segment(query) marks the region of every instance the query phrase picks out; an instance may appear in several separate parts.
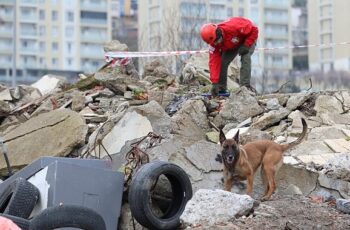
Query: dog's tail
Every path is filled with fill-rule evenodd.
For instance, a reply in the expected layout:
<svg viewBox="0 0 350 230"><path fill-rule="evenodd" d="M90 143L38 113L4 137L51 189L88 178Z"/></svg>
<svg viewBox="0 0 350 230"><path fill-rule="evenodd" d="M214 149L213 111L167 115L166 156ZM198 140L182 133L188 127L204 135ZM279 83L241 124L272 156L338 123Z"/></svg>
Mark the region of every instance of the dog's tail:
<svg viewBox="0 0 350 230"><path fill-rule="evenodd" d="M301 143L305 137L307 133L308 127L306 122L304 118L301 118L302 124L302 131L301 135L297 138L298 139L290 143L282 145L284 147L284 151L288 149L292 148Z"/></svg>

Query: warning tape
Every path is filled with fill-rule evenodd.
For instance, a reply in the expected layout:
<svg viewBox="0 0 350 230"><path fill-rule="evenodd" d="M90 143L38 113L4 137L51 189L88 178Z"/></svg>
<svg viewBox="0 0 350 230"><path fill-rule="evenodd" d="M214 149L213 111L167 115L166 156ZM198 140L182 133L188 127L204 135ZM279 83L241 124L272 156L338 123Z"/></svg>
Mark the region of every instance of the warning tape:
<svg viewBox="0 0 350 230"><path fill-rule="evenodd" d="M168 56L172 56L187 55L194 54L207 53L210 51L208 50L200 50L196 51L174 51L152 52L127 52L123 51L117 52L109 52L105 53L105 56L106 60L114 59L115 58L122 58L143 57L151 57ZM329 47L339 45L346 45L350 44L350 42L341 42L337 43L319 44L313 45L309 45L287 46L276 47L266 48L256 48L256 50L264 50L262 51L270 50L291 49L299 48L320 47Z"/></svg>

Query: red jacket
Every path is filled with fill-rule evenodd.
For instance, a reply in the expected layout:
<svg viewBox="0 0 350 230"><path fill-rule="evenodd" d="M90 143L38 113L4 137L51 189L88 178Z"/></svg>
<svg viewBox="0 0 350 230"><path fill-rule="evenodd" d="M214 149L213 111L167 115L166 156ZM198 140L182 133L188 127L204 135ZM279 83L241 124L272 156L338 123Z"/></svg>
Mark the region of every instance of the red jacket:
<svg viewBox="0 0 350 230"><path fill-rule="evenodd" d="M257 40L258 36L258 29L250 20L240 17L234 17L218 24L218 26L222 31L223 38L223 42L215 46L213 45L209 46L209 61L210 79L213 84L218 83L220 74L221 64L221 56L222 52L231 49L239 48L238 47L243 44L249 47Z"/></svg>

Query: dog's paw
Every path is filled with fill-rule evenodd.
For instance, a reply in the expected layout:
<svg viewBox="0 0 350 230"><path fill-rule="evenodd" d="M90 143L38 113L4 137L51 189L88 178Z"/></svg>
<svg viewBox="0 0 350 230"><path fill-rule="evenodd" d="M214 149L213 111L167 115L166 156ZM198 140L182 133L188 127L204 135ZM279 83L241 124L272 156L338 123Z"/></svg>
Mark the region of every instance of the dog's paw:
<svg viewBox="0 0 350 230"><path fill-rule="evenodd" d="M222 158L221 154L217 154L215 160L221 163L222 163Z"/></svg>
<svg viewBox="0 0 350 230"><path fill-rule="evenodd" d="M262 202L268 201L270 198L271 197L263 196L265 197L261 197L260 200Z"/></svg>

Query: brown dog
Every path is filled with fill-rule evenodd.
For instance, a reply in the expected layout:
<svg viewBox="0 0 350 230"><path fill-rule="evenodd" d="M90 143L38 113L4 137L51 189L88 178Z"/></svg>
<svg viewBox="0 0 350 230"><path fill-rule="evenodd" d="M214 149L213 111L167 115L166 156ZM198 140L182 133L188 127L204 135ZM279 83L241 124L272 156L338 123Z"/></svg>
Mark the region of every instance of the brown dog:
<svg viewBox="0 0 350 230"><path fill-rule="evenodd" d="M283 152L293 147L302 142L307 132L307 122L302 118L303 129L301 135L293 142L286 144L279 144L269 140L261 140L248 143L243 146L239 145L239 129L238 131L233 139L226 139L225 135L221 129L220 132L220 142L222 147L221 154L224 167L224 189L227 191L231 191L234 180L247 180L247 194L252 196L254 174L261 164L261 175L266 188L265 193L261 199L263 201L268 200L276 189L275 175L283 163Z"/></svg>

